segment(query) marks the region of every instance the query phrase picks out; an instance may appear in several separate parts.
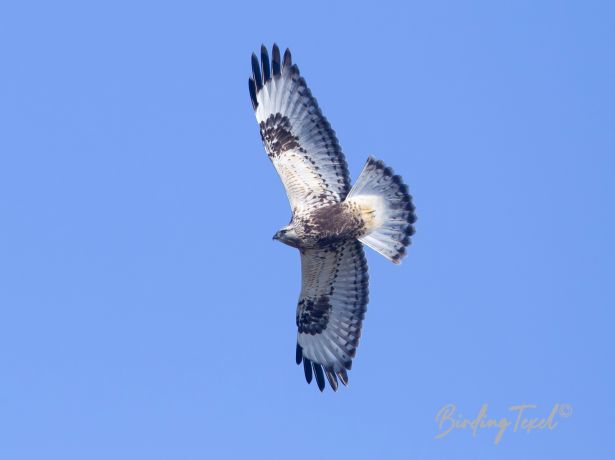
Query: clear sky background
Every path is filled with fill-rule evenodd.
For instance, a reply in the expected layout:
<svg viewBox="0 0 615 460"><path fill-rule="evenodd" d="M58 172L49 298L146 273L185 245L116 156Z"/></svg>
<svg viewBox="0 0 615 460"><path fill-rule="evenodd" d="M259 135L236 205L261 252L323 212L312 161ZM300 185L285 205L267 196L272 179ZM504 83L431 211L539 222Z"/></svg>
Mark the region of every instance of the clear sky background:
<svg viewBox="0 0 615 460"><path fill-rule="evenodd" d="M13 459L383 458L387 459L610 458L615 422L613 320L614 293L615 11L612 2L373 2L352 4L286 1L206 4L202 2L3 2L0 15L0 458ZM297 252L270 239L291 216L283 188L263 149L247 91L251 52L274 42L292 49L294 59L339 137L354 181L369 154L385 160L408 182L417 207L417 232L404 264L395 266L368 249L371 295L362 339L347 388L321 394L294 363L300 268ZM535 404L534 416L547 416L555 403L569 403L573 412L552 430L505 433L499 445L494 445L495 430L457 430L439 440L435 414L448 402L472 419L486 402L490 418L514 417L509 405Z"/></svg>

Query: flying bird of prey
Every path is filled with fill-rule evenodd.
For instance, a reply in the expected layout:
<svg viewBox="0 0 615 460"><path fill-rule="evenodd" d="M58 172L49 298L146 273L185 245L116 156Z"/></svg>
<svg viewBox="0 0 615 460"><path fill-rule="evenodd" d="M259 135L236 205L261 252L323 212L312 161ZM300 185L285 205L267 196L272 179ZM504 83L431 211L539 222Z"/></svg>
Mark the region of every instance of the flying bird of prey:
<svg viewBox="0 0 615 460"><path fill-rule="evenodd" d="M368 270L363 249L363 243L395 263L400 262L414 232L415 215L411 197L403 180L381 161L370 156L352 189L345 159L335 134L312 95L287 49L282 58L278 46L273 44L271 61L266 47L262 46L260 63L256 55L252 55L252 76L249 80L249 92L266 152L283 182L292 210L291 222L275 234L273 238L300 250L302 277L302 286L296 314L297 333L296 364L303 363L306 380L310 384L314 375L320 391L324 390L326 377L334 391L338 388L338 378L345 386L357 348L368 299Z"/></svg>

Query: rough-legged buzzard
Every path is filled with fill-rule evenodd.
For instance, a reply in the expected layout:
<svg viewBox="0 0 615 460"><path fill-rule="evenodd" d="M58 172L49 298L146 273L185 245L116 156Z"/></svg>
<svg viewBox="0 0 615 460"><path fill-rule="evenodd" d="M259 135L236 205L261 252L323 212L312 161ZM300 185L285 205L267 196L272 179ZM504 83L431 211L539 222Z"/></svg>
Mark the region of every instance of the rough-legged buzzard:
<svg viewBox="0 0 615 460"><path fill-rule="evenodd" d="M334 132L318 106L287 49L282 58L278 46L274 44L271 61L265 47L261 46L261 60L252 54L252 76L249 80L249 91L265 149L284 184L292 210L292 222L277 232L274 238L299 250L301 255L302 285L296 316L298 330L296 362L303 365L307 383L314 377L320 390L324 390L326 377L334 391L338 389L338 379L345 385L358 344L368 299L368 271L363 248L363 243L395 263L399 263L414 232L415 215L411 197L403 180L381 161L370 157L352 189L345 159Z"/></svg>

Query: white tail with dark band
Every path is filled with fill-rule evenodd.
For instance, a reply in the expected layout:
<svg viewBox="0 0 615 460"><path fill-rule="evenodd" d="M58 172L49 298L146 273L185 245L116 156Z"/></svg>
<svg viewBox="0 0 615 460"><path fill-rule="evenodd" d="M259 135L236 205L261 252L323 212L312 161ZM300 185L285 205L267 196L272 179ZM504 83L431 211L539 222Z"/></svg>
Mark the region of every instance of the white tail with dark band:
<svg viewBox="0 0 615 460"><path fill-rule="evenodd" d="M410 243L410 238L414 233L413 225L416 220L412 198L400 176L394 174L391 168L387 167L382 161L369 157L360 175L348 195L346 201L358 205L361 210L366 227L366 233L357 239L395 263L399 263L405 254L405 249Z"/></svg>

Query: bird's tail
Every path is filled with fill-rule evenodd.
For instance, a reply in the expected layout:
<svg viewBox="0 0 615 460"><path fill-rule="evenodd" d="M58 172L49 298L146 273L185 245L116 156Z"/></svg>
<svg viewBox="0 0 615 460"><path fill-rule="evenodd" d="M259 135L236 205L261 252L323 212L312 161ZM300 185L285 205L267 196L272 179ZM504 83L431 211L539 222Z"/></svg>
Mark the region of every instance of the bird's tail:
<svg viewBox="0 0 615 460"><path fill-rule="evenodd" d="M394 174L391 168L387 167L382 161L369 157L362 171L345 201L357 205L360 211L367 231L357 239L397 264L405 254L405 249L410 243L410 236L414 234L415 210L407 187L400 176Z"/></svg>

